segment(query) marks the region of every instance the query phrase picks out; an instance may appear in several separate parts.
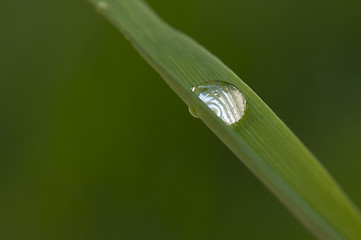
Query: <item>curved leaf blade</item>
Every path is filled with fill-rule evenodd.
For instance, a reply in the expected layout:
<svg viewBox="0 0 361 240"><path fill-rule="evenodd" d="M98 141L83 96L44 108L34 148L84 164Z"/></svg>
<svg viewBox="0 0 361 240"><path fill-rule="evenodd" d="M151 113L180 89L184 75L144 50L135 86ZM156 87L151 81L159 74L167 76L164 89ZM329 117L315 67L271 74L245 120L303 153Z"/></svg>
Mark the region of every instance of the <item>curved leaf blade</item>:
<svg viewBox="0 0 361 240"><path fill-rule="evenodd" d="M184 34L174 29L162 20L141 0L90 0L130 41L140 53L160 74L169 85L187 105L195 109L203 121L241 160L290 210L318 239L361 239L361 217L357 209L323 167L301 142L262 100L234 73L217 58L196 42ZM231 83L239 89L247 100L247 108L241 121L231 125L227 125L221 120L192 92L191 88L213 80L220 80Z"/></svg>

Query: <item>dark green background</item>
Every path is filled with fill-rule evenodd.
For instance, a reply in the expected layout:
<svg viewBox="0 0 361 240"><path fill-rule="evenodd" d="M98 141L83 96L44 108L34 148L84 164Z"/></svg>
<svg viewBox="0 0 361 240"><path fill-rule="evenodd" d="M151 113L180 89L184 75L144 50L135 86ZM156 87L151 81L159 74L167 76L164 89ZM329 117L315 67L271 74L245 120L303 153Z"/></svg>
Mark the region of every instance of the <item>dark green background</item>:
<svg viewBox="0 0 361 240"><path fill-rule="evenodd" d="M251 239L304 240L313 238L296 220L217 138L198 120L191 117L185 104L172 92L159 76L136 52L120 33L115 29L84 0L0 0L0 240L89 240L96 239L153 240L213 239L222 240ZM255 90L317 156L358 206L361 207L361 108L361 2L357 0L292 0L248 0L148 0L149 4L168 22L191 36L219 57Z"/></svg>

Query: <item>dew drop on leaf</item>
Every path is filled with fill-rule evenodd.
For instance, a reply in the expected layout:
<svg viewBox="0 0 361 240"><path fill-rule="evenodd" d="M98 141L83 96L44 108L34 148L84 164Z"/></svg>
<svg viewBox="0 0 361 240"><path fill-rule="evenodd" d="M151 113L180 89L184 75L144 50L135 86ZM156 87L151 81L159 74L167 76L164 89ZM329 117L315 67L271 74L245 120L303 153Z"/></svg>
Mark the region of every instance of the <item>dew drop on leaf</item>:
<svg viewBox="0 0 361 240"><path fill-rule="evenodd" d="M197 95L199 99L207 105L214 113L228 125L234 124L240 120L244 116L246 108L246 101L242 93L233 85L229 83L221 81L210 81L200 85L192 88L192 91ZM190 108L190 111L193 116L197 117L196 111Z"/></svg>

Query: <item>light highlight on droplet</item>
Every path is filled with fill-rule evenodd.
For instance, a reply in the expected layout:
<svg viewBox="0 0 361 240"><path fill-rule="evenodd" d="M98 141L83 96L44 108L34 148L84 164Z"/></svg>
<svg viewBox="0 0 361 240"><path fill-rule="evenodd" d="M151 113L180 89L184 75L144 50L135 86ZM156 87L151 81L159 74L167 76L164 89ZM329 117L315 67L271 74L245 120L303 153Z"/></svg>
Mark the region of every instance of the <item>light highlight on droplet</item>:
<svg viewBox="0 0 361 240"><path fill-rule="evenodd" d="M246 101L244 97L240 91L232 84L221 81L209 81L204 84L192 88L192 91L198 96L200 100L204 102L214 113L228 125L234 124L240 120L244 116L246 107Z"/></svg>

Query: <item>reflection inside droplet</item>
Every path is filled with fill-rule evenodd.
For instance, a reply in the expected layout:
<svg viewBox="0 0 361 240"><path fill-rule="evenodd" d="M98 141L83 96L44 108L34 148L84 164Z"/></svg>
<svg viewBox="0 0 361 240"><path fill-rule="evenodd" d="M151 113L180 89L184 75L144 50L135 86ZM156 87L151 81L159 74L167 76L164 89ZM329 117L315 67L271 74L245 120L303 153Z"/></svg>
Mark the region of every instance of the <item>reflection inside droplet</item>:
<svg viewBox="0 0 361 240"><path fill-rule="evenodd" d="M220 118L228 125L233 124L237 122L243 117L246 107L246 101L244 97L240 91L232 84L221 81L209 81L204 84L192 88L192 90L199 98L202 101ZM196 115L194 109L190 109L193 116Z"/></svg>

